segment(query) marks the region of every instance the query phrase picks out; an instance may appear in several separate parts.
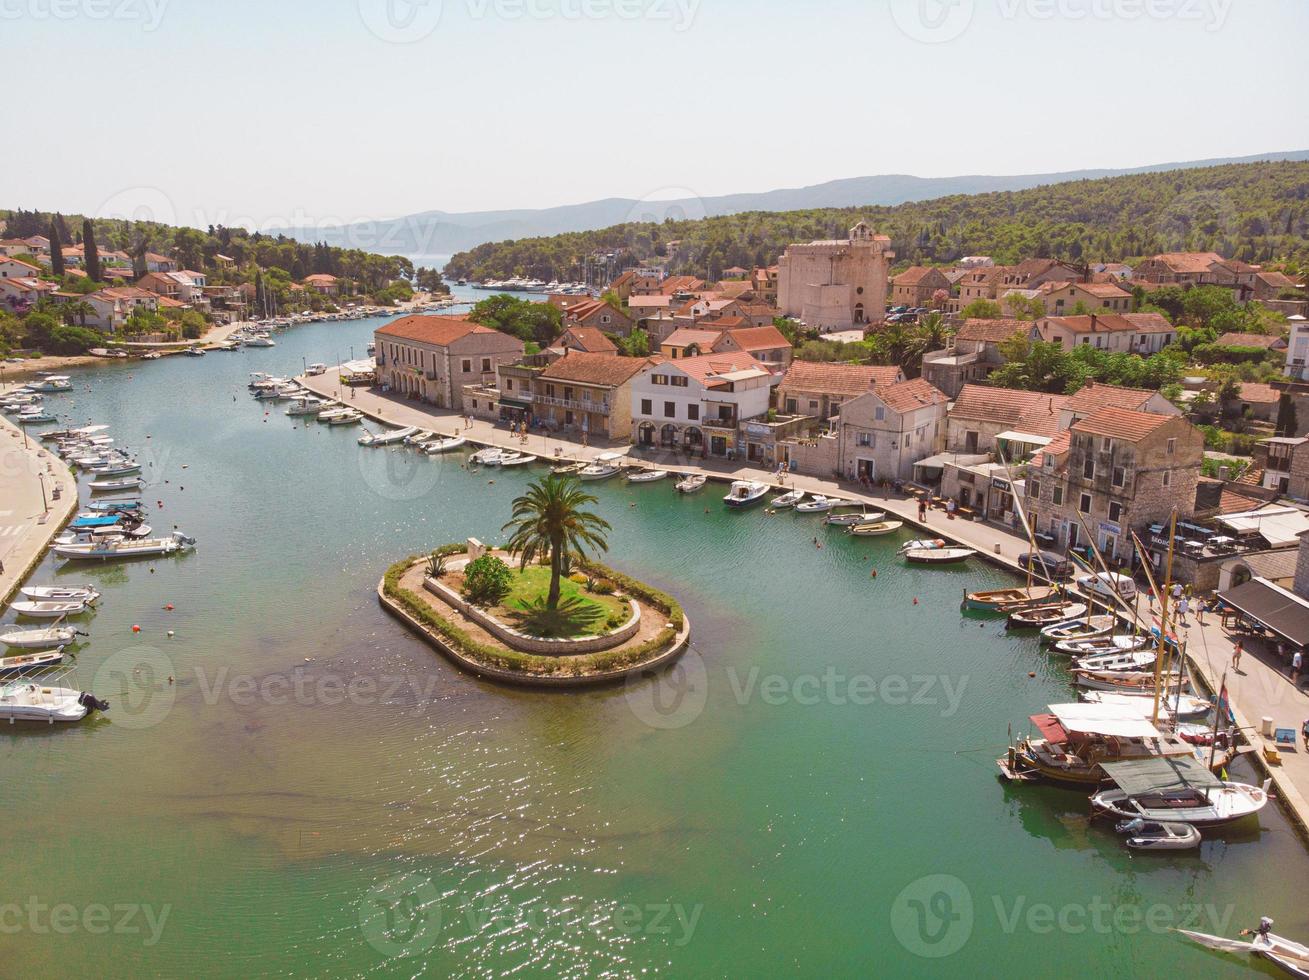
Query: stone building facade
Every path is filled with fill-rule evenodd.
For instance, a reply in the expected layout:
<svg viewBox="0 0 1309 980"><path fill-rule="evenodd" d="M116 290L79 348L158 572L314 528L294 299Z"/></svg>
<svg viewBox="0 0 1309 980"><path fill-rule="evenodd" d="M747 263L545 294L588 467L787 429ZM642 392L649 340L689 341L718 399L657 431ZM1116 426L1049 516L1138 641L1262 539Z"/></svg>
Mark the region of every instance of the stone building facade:
<svg viewBox="0 0 1309 980"><path fill-rule="evenodd" d="M889 279L889 266L894 257L889 237L875 234L861 221L851 229L848 240L832 240L790 245L780 259L778 266L778 304L783 314L802 320L808 326L823 332L846 330L884 321Z"/></svg>
<svg viewBox="0 0 1309 980"><path fill-rule="evenodd" d="M396 392L414 397L446 409L462 410L464 389L470 385L495 385L500 365L513 364L524 355L524 343L519 339L457 316L414 315L394 320L375 331L377 382Z"/></svg>

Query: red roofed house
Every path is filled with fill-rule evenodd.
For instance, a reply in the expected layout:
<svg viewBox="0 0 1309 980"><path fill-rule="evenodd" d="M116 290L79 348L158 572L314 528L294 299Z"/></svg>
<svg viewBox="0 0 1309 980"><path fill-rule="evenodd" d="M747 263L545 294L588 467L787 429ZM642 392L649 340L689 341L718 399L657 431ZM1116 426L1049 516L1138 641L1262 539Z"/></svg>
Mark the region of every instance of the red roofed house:
<svg viewBox="0 0 1309 980"><path fill-rule="evenodd" d="M979 319L969 318L954 336L949 348L926 353L923 359L922 376L953 399L957 396L965 384L984 380L1006 361L998 346L1015 334L1027 332L1028 327L1025 322L1014 319Z"/></svg>
<svg viewBox="0 0 1309 980"><path fill-rule="evenodd" d="M1069 396L973 384L966 384L951 407L947 428L946 449L951 452L967 454L988 454L1000 449L1004 451L1005 459L1012 462L1022 459L1055 438L1060 430L1060 414Z"/></svg>
<svg viewBox="0 0 1309 980"><path fill-rule="evenodd" d="M1129 562L1134 550L1130 531L1142 532L1153 523L1168 521L1175 509L1179 519L1193 515L1204 444L1204 435L1181 416L1138 412L1116 408L1104 408L1074 423L1068 433L1067 448L1051 445L1029 466L1025 486L1027 514L1035 530L1052 536L1059 547L1085 547L1092 539L1107 559Z"/></svg>
<svg viewBox="0 0 1309 980"><path fill-rule="evenodd" d="M758 361L778 373L785 371L791 362L793 352L792 345L776 327L771 326L743 327L723 330L712 346L713 352L745 352L750 354ZM716 322L725 324L726 320Z"/></svg>
<svg viewBox="0 0 1309 980"><path fill-rule="evenodd" d="M628 439L632 424L632 382L637 375L652 364L658 363L657 359L624 357L611 353L589 353L566 349L565 355L551 363L532 379L532 418L553 431L582 434L591 439Z"/></svg>
<svg viewBox="0 0 1309 980"><path fill-rule="evenodd" d="M841 405L880 386L889 386L906 380L900 367L804 361L792 361L777 388L780 408L788 415L807 415L823 421L839 414Z"/></svg>
<svg viewBox="0 0 1309 980"><path fill-rule="evenodd" d="M876 388L842 404L837 429L839 472L844 478L872 483L881 480L911 480L915 462L940 452L944 445L948 397L922 378Z"/></svg>
<svg viewBox="0 0 1309 980"><path fill-rule="evenodd" d="M1181 411L1159 391L1118 386L1090 381L1075 393L1065 398L1059 417L1059 429L1068 429L1079 419L1087 417L1105 408L1112 408L1163 415L1181 415Z"/></svg>
<svg viewBox="0 0 1309 980"><path fill-rule="evenodd" d="M1135 353L1145 356L1157 353L1174 340L1175 330L1162 315L1152 313L1096 314L1058 317L1048 316L1035 321L1030 332L1031 339L1049 342L1068 350L1076 346L1088 345L1109 351Z"/></svg>
<svg viewBox="0 0 1309 980"><path fill-rule="evenodd" d="M399 393L423 400L445 409L462 410L464 385L496 383L498 366L513 364L524 355L524 343L517 338L458 316L411 315L394 320L375 331L377 382Z"/></svg>
<svg viewBox="0 0 1309 980"><path fill-rule="evenodd" d="M86 325L104 331L117 332L135 308L141 307L151 312L157 311L159 298L155 293L133 286L108 287L82 297L95 311L94 315L88 316Z"/></svg>
<svg viewBox="0 0 1309 980"><path fill-rule="evenodd" d="M340 290L340 281L335 275L323 273L306 276L303 281L303 285L323 295L336 296Z"/></svg>
<svg viewBox="0 0 1309 980"><path fill-rule="evenodd" d="M6 309L15 312L25 312L43 298L48 297L58 290L58 285L33 277L0 278L0 301Z"/></svg>
<svg viewBox="0 0 1309 980"><path fill-rule="evenodd" d="M678 449L698 456L742 457L771 466L771 448L749 438L748 428L752 420L766 419L777 378L746 352L726 352L650 363L632 382L632 437L635 444Z"/></svg>
<svg viewBox="0 0 1309 980"><path fill-rule="evenodd" d="M601 331L593 327L569 326L550 347L561 348L588 353L599 353L614 354L618 352L617 346Z"/></svg>
<svg viewBox="0 0 1309 980"><path fill-rule="evenodd" d="M587 303L570 306L564 310L564 319L567 324L594 328L603 332L626 336L631 333L634 325L632 318L622 311L611 306L602 300L592 300Z"/></svg>
<svg viewBox="0 0 1309 980"><path fill-rule="evenodd" d="M146 252L144 256L146 272L177 272L180 264L174 259L154 252Z"/></svg>
<svg viewBox="0 0 1309 980"><path fill-rule="evenodd" d="M0 259L0 279L17 278L38 278L43 274L43 270L37 266L19 259L6 257Z"/></svg>
<svg viewBox="0 0 1309 980"><path fill-rule="evenodd" d="M1132 293L1113 283L1049 282L1040 287L1039 292L1047 313L1053 316L1060 316L1073 312L1080 305L1089 312L1099 312L1125 313L1131 310Z"/></svg>
<svg viewBox="0 0 1309 980"><path fill-rule="evenodd" d="M913 266L891 279L890 302L894 305L904 305L912 307L924 307L929 305L935 292L943 289L948 295L952 287L952 283L942 270L933 267Z"/></svg>
<svg viewBox="0 0 1309 980"><path fill-rule="evenodd" d="M1133 270L1133 279L1159 284L1184 286L1215 285L1231 288L1241 295L1254 292L1258 270L1239 260L1226 259L1214 252L1194 253L1163 253L1141 262Z"/></svg>

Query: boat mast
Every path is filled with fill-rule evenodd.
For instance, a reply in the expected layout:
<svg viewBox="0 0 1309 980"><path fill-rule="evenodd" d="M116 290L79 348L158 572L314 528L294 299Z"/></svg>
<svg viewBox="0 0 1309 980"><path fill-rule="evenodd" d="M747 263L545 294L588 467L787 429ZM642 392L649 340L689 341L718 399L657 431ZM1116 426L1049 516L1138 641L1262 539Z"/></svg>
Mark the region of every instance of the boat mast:
<svg viewBox="0 0 1309 980"><path fill-rule="evenodd" d="M1175 508L1171 514L1164 588L1161 597L1160 636L1155 668L1155 690L1153 716L1153 722L1157 725L1160 700L1160 690L1161 672L1167 656L1167 641L1169 618L1169 604L1175 540L1177 513Z"/></svg>

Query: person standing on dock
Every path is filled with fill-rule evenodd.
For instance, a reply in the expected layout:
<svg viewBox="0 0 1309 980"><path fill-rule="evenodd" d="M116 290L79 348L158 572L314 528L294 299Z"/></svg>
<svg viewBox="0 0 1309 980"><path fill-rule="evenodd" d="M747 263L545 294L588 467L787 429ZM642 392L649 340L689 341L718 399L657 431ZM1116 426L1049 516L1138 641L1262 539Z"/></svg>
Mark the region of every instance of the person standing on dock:
<svg viewBox="0 0 1309 980"><path fill-rule="evenodd" d="M927 504L925 500L920 498L918 505L918 516L920 523L926 522L927 512Z"/></svg>
<svg viewBox="0 0 1309 980"><path fill-rule="evenodd" d="M1233 670L1239 670L1241 657L1243 652L1243 646L1242 641L1238 640L1233 644L1232 665Z"/></svg>
<svg viewBox="0 0 1309 980"><path fill-rule="evenodd" d="M1302 650L1296 649L1292 656L1291 661L1290 677L1293 683L1297 688L1302 666L1302 659L1303 655Z"/></svg>

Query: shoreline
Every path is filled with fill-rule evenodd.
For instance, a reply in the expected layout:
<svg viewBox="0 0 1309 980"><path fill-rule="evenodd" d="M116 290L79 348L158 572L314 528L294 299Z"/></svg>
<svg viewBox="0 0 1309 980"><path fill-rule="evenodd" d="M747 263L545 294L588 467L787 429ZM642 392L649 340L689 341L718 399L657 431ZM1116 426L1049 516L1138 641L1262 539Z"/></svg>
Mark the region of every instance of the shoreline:
<svg viewBox="0 0 1309 980"><path fill-rule="evenodd" d="M18 542L1 555L3 570L0 574L0 599L7 603L45 557L47 546L73 516L79 504L78 488L72 471L62 460L29 434L27 447L23 446L22 429L6 418L0 418L0 437L12 441L4 445L4 454L17 453L23 458L21 465L0 467L0 488L6 508L0 512L0 518L8 520L4 515L20 516L25 528L18 537ZM57 486L60 490L59 500L47 499L49 508L39 513L25 513L40 506L41 482L37 474L43 471L51 473L51 482L43 489L49 499ZM10 504L15 505L13 512L8 510Z"/></svg>

